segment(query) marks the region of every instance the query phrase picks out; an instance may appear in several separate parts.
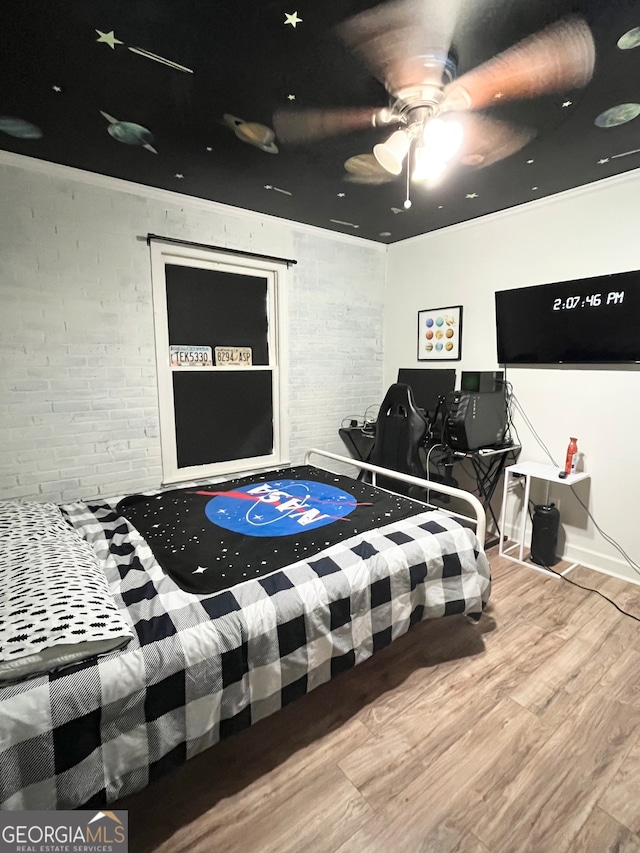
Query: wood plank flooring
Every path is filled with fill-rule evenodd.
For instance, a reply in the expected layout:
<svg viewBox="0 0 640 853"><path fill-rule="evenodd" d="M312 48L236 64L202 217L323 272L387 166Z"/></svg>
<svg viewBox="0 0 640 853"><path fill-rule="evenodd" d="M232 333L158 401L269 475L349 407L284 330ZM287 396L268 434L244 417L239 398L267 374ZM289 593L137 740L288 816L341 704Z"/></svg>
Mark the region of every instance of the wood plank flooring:
<svg viewBox="0 0 640 853"><path fill-rule="evenodd" d="M493 596L478 627L458 617L423 623L370 660L316 690L276 714L206 752L138 794L113 804L129 810L131 853L449 853L640 853L640 624L623 615L599 596L499 557L492 548ZM568 577L599 590L640 618L640 588L579 567Z"/></svg>

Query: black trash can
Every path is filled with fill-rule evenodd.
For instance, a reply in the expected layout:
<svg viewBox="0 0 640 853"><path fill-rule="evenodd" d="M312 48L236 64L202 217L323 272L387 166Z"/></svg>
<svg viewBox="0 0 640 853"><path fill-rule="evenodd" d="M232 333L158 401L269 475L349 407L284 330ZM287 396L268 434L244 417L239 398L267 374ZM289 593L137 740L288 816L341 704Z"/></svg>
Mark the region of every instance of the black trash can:
<svg viewBox="0 0 640 853"><path fill-rule="evenodd" d="M556 554L559 525L559 512L554 504L543 504L534 506L530 557L531 561L539 565L551 567L561 560Z"/></svg>

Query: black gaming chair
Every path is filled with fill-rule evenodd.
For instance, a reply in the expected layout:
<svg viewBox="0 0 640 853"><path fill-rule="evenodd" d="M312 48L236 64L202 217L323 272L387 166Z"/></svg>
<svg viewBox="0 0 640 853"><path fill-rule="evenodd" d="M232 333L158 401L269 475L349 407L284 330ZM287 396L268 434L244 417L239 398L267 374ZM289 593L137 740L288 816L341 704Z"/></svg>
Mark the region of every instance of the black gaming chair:
<svg viewBox="0 0 640 853"><path fill-rule="evenodd" d="M390 386L380 407L376 425L375 442L369 459L370 463L419 477L425 477L425 469L419 453L424 441L428 425L426 418L415 405L412 389L409 385L397 383ZM424 499L426 493L422 489L388 478L377 476L377 484L383 488L419 499Z"/></svg>

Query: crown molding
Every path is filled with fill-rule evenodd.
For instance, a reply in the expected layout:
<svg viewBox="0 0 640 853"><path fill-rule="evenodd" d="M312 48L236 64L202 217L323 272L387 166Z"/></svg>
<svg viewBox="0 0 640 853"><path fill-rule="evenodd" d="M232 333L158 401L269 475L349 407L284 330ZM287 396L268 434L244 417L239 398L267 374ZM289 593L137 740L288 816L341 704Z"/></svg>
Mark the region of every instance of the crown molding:
<svg viewBox="0 0 640 853"><path fill-rule="evenodd" d="M582 186L562 191L557 193L484 215L417 235L389 244L389 248L408 245L412 242L423 240L436 235L440 235L444 232L451 233L462 230L485 225L489 222L494 222L506 217L512 218L540 208L550 207L566 200L594 193L615 186L636 181L640 178L640 168L598 180Z"/></svg>
<svg viewBox="0 0 640 853"><path fill-rule="evenodd" d="M205 211L227 215L241 215L261 221L271 222L295 231L301 231L329 239L360 246L365 245L385 253L389 246L366 238L339 232L271 215L257 212L193 196L82 170L78 168L42 160L29 156L0 150L0 166L4 165L23 169L50 177L75 181L99 188L140 196L166 203L176 204L196 210Z"/></svg>

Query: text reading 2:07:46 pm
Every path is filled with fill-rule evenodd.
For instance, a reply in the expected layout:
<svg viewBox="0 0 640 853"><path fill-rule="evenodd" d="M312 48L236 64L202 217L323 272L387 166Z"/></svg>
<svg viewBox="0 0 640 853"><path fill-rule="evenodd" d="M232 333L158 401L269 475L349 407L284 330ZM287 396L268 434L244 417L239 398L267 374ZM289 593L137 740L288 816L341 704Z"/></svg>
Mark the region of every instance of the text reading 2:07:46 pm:
<svg viewBox="0 0 640 853"><path fill-rule="evenodd" d="M619 292L609 292L604 298L602 294L593 294L585 296L569 296L564 299L558 298L554 300L553 307L553 311L581 308L595 307L611 305L619 305L623 303L624 299L624 291Z"/></svg>

